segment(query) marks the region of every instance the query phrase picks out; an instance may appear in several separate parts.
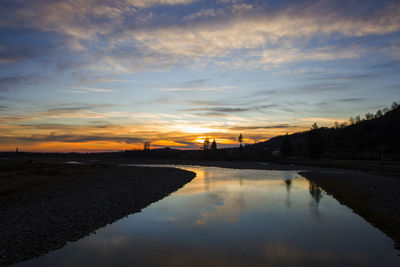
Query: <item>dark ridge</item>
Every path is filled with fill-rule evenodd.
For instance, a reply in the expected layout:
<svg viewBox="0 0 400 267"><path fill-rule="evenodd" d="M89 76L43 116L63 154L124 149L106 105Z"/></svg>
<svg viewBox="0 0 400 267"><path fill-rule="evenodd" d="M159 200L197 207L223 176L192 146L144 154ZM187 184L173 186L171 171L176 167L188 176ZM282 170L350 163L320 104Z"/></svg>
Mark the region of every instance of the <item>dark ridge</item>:
<svg viewBox="0 0 400 267"><path fill-rule="evenodd" d="M288 135L292 148L290 156L297 158L328 159L348 159L371 160L400 160L400 106L393 110L389 111L384 115L374 119L364 120L357 123L345 127L335 128L329 128L323 127L304 132ZM286 136L278 136L267 141L247 146L246 149L250 151L280 151Z"/></svg>

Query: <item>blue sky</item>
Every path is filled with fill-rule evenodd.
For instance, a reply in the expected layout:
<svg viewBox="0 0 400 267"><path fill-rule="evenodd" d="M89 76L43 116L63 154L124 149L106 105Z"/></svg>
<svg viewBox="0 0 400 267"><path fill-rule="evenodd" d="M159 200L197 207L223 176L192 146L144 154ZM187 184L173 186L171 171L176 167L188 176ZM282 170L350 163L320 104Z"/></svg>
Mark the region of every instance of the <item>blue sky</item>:
<svg viewBox="0 0 400 267"><path fill-rule="evenodd" d="M150 141L154 147L198 148L205 137L216 138L221 147L236 145L236 137L242 132L246 143L262 141L274 136L308 129L313 122L331 127L334 121L345 122L349 117L375 111L400 99L400 3L396 1L268 1L134 0L92 0L50 1L3 0L0 4L0 142L3 150L13 149L17 146L28 151L101 151L140 148L144 141Z"/></svg>

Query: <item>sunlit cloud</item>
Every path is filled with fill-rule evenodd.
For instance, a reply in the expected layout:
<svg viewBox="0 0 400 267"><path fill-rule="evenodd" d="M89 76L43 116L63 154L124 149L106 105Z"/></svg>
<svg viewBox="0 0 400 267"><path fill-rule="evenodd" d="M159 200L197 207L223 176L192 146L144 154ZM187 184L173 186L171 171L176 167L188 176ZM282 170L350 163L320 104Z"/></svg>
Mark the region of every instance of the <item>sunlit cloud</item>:
<svg viewBox="0 0 400 267"><path fill-rule="evenodd" d="M346 16L337 10L331 10L325 2L309 4L295 8L290 7L274 11L257 8L247 4L233 5L223 9L210 8L195 12L185 17L199 17L204 19L191 23L182 23L174 21L165 25L156 23L154 18L144 23L138 19L144 14L136 7L150 7L156 5L190 4L195 1L184 0L168 1L120 1L111 3L106 1L93 5L92 1L53 2L41 1L30 3L15 11L16 18L12 20L6 19L0 20L0 25L11 27L24 24L42 31L54 31L66 36L71 50L81 51L88 47L91 51L85 60L93 61L92 70L101 68L121 72L128 72L143 68L166 68L179 62L205 64L212 62L218 63L223 66L229 65L240 67L259 65L269 68L278 64L291 63L307 60L330 60L359 57L360 49L352 47L328 47L324 44L313 43L313 50L304 48L312 38L320 36L324 38L334 35L360 37L370 35L382 35L399 31L400 27L400 20L398 16L400 5L393 3L373 12L366 18L362 16ZM125 24L129 17L133 24ZM101 36L107 36L108 40L104 42ZM223 21L216 14L223 14ZM238 10L246 12L238 16Z"/></svg>
<svg viewBox="0 0 400 267"><path fill-rule="evenodd" d="M198 149L205 138L215 139L220 146L236 146L238 133L245 132L245 143L253 143L296 128L288 125L261 125L257 126L256 122L245 118L235 117L224 125L217 121L211 121L184 115L179 116L160 113L105 112L104 109L112 108L112 105L103 104L90 106L67 106L49 109L19 116L0 116L1 126L0 142L4 150L14 150L16 145L21 149L35 151L84 151L92 149L99 151L102 143L106 144L103 151L133 149L142 149L144 141L150 141L153 148L167 147L186 149ZM122 120L115 119L122 116ZM102 108L101 112L96 110ZM269 135L265 131L270 131Z"/></svg>
<svg viewBox="0 0 400 267"><path fill-rule="evenodd" d="M140 7L147 7L157 5L177 5L188 4L196 1L198 0L128 0L129 3L135 6Z"/></svg>
<svg viewBox="0 0 400 267"><path fill-rule="evenodd" d="M195 80L178 83L173 84L169 87L161 89L167 91L177 91L181 92L188 91L213 91L228 90L236 88L234 86L218 85L212 85L208 79L201 79L199 80Z"/></svg>
<svg viewBox="0 0 400 267"><path fill-rule="evenodd" d="M151 142L154 149L168 146L173 148L198 149L205 138L215 139L221 147L237 145L237 136L242 132L246 143L263 141L274 136L306 130L315 122L322 126L332 126L334 121L345 122L348 117L366 113L397 99L400 81L398 77L399 65L400 4L396 1L299 1L282 4L277 1L244 1L144 0L20 1L4 0L0 5L0 142L3 150L22 145L28 150L46 151L67 150L118 150L142 148L144 140Z"/></svg>
<svg viewBox="0 0 400 267"><path fill-rule="evenodd" d="M235 88L236 87L230 86L204 86L200 87L193 87L189 88L181 87L177 87L165 88L162 90L169 91L207 91L212 91L227 90Z"/></svg>
<svg viewBox="0 0 400 267"><path fill-rule="evenodd" d="M75 93L86 93L91 92L100 93L104 93L115 92L115 90L103 88L98 88L86 87L70 86L71 89L65 90L66 92Z"/></svg>

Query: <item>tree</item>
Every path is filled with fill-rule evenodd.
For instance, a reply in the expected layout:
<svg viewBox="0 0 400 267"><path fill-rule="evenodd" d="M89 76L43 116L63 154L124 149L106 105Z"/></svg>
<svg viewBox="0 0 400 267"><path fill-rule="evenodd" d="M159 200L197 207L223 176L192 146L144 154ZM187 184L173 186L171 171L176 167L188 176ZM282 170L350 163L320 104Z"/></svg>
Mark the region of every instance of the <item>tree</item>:
<svg viewBox="0 0 400 267"><path fill-rule="evenodd" d="M240 134L238 138L238 142L240 143L240 148L242 148L243 137L241 133Z"/></svg>
<svg viewBox="0 0 400 267"><path fill-rule="evenodd" d="M383 116L383 114L382 110L379 109L379 111L378 109L375 115L375 118L378 118Z"/></svg>
<svg viewBox="0 0 400 267"><path fill-rule="evenodd" d="M350 116L349 121L351 125L355 124L355 120L352 116L351 118Z"/></svg>
<svg viewBox="0 0 400 267"><path fill-rule="evenodd" d="M317 123L318 122L314 122L312 125L311 130L317 130L319 127Z"/></svg>
<svg viewBox="0 0 400 267"><path fill-rule="evenodd" d="M204 151L208 151L210 148L210 142L208 137L206 137L203 144L203 149Z"/></svg>
<svg viewBox="0 0 400 267"><path fill-rule="evenodd" d="M214 152L218 151L217 150L217 144L215 139L214 139L211 145L211 150Z"/></svg>
<svg viewBox="0 0 400 267"><path fill-rule="evenodd" d="M383 112L385 115L388 111L389 113L389 108L385 107L384 109L383 107Z"/></svg>
<svg viewBox="0 0 400 267"><path fill-rule="evenodd" d="M367 113L366 112L365 117L366 120L370 120L374 118L374 115L371 113Z"/></svg>
<svg viewBox="0 0 400 267"><path fill-rule="evenodd" d="M280 149L281 153L285 156L290 156L292 152L293 147L292 146L291 141L290 143L290 138L288 134L286 134L285 138L282 143Z"/></svg>
<svg viewBox="0 0 400 267"><path fill-rule="evenodd" d="M145 151L150 150L150 142L146 141L145 143L144 141L144 149Z"/></svg>
<svg viewBox="0 0 400 267"><path fill-rule="evenodd" d="M397 108L398 106L399 108L399 103L395 102L393 102L391 106L391 110L393 110Z"/></svg>
<svg viewBox="0 0 400 267"><path fill-rule="evenodd" d="M361 121L361 119L359 115L358 114L355 118L355 123L360 123Z"/></svg>
<svg viewBox="0 0 400 267"><path fill-rule="evenodd" d="M318 126L317 123L314 123L311 128L311 129L308 133L308 145L309 153L310 157L315 158L317 158L321 157L324 151L324 142L322 139L321 132L320 134L321 130Z"/></svg>
<svg viewBox="0 0 400 267"><path fill-rule="evenodd" d="M334 123L334 128L337 129L339 128L339 124L336 120Z"/></svg>

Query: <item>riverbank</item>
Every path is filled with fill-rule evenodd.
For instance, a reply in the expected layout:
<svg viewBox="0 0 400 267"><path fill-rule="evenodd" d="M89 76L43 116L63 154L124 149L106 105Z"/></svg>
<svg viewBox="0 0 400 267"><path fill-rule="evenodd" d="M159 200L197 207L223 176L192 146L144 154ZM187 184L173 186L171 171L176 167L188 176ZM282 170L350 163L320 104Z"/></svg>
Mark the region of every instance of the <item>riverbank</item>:
<svg viewBox="0 0 400 267"><path fill-rule="evenodd" d="M374 226L384 232L394 240L396 249L400 249L400 181L399 177L380 174L353 171L343 172L329 172L308 171L298 173L305 177L330 194L341 203L347 206Z"/></svg>
<svg viewBox="0 0 400 267"><path fill-rule="evenodd" d="M305 177L319 186L393 239L399 249L400 232L397 227L400 223L400 179L398 173L393 172L394 168L389 168L384 173L373 169L369 171L355 171L351 169L363 163L338 162L350 167L342 170L337 162L328 161L323 164L316 162L266 162L244 161L222 161L179 159L110 158L86 156L62 155L55 157L21 158L15 161L22 163L15 170L3 171L5 161L10 163L11 159L0 161L2 171L0 189L0 229L12 229L0 233L0 254L16 254L10 257L15 260L0 260L0 262L12 262L35 256L64 245L66 241L76 240L104 225L137 211L173 191L192 179L192 175L175 169L127 167L117 166L123 164L159 164L194 165L241 169L280 170L290 170L299 171ZM89 218L85 218L84 210L75 219L68 217L82 207L86 208ZM37 228L41 223L41 215L47 221L39 232L26 224L30 221ZM4 218L17 218L22 217L24 222L6 220L9 225L3 224ZM57 200L48 207L48 199L54 199L56 195L66 201ZM93 210L100 211L104 219L98 219L93 214ZM19 251L29 251L30 247L35 247L28 255L19 255ZM23 245L27 236L33 240L31 244ZM50 233L59 231L63 233L52 238ZM95 204L86 192L92 192ZM127 207L125 203L130 201L136 205ZM15 212L9 203L15 203L17 208ZM8 203L8 213L4 211L4 203ZM80 221L88 222L91 226L78 224ZM36 244L36 240L45 240L44 244ZM72 180L81 182L67 186ZM69 200L77 205L69 207ZM13 249L5 250L10 243ZM6 180L17 183L5 183ZM108 178L113 177L112 184ZM35 216L37 208L39 216ZM15 233L15 241L11 236ZM41 193L44 187L46 193ZM161 185L155 188L154 184ZM72 227L78 225L78 229Z"/></svg>
<svg viewBox="0 0 400 267"><path fill-rule="evenodd" d="M0 174L0 265L7 265L38 256L63 246L68 242L77 240L104 226L128 215L139 211L150 204L163 198L189 182L195 177L195 173L173 168L123 167L98 164L86 165L74 164L77 162L63 163L58 163L6 160L0 162L1 176Z"/></svg>

